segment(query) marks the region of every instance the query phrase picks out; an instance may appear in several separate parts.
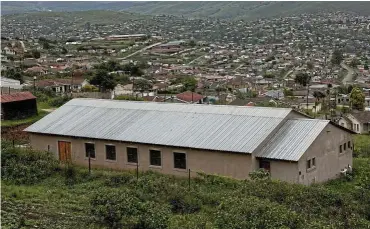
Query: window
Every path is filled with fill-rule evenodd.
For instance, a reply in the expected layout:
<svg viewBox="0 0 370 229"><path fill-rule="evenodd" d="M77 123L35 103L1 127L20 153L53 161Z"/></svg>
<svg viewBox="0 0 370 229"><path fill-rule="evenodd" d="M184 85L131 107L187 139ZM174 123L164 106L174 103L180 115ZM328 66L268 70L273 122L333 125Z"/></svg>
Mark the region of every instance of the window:
<svg viewBox="0 0 370 229"><path fill-rule="evenodd" d="M88 158L90 154L90 158L95 158L95 144L93 143L85 143L85 156Z"/></svg>
<svg viewBox="0 0 370 229"><path fill-rule="evenodd" d="M315 159L316 158L312 158L311 161L312 167L315 167L316 166Z"/></svg>
<svg viewBox="0 0 370 229"><path fill-rule="evenodd" d="M310 169L311 167L311 160L307 160L307 169Z"/></svg>
<svg viewBox="0 0 370 229"><path fill-rule="evenodd" d="M346 143L344 143L343 145L343 149L345 152L346 148Z"/></svg>
<svg viewBox="0 0 370 229"><path fill-rule="evenodd" d="M174 168L181 169L186 169L186 155L185 153L181 153L175 152L173 153L174 157Z"/></svg>
<svg viewBox="0 0 370 229"><path fill-rule="evenodd" d="M157 150L150 150L150 165L157 166L161 166L161 152Z"/></svg>
<svg viewBox="0 0 370 229"><path fill-rule="evenodd" d="M340 153L342 153L342 145L340 145L339 150Z"/></svg>
<svg viewBox="0 0 370 229"><path fill-rule="evenodd" d="M359 131L359 124L355 124L357 125L357 131Z"/></svg>
<svg viewBox="0 0 370 229"><path fill-rule="evenodd" d="M349 149L350 147L351 149L351 142L349 140L347 144Z"/></svg>
<svg viewBox="0 0 370 229"><path fill-rule="evenodd" d="M105 145L106 153L106 159L109 160L116 160L116 149L114 145Z"/></svg>
<svg viewBox="0 0 370 229"><path fill-rule="evenodd" d="M127 147L127 162L132 163L138 163L138 159L137 148Z"/></svg>

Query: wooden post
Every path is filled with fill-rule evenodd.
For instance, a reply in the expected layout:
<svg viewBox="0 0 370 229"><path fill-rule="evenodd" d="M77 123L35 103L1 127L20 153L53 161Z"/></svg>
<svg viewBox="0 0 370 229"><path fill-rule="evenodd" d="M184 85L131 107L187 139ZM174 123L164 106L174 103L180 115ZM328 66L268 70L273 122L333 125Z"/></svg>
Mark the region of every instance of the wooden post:
<svg viewBox="0 0 370 229"><path fill-rule="evenodd" d="M190 177L191 173L190 175L191 170L189 168L188 170L188 188L190 191Z"/></svg>
<svg viewBox="0 0 370 229"><path fill-rule="evenodd" d="M139 178L139 165L137 161L136 170L136 175L138 181Z"/></svg>
<svg viewBox="0 0 370 229"><path fill-rule="evenodd" d="M89 175L91 175L91 157L90 153L92 152L89 152L88 156L89 155L88 159L89 167Z"/></svg>

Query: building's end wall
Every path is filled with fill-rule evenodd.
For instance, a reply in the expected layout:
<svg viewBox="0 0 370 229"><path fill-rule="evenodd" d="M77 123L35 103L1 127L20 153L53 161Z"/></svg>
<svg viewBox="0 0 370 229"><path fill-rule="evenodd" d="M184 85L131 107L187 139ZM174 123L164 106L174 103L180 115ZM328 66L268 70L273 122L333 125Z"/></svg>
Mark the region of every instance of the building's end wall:
<svg viewBox="0 0 370 229"><path fill-rule="evenodd" d="M116 169L136 169L136 164L131 164L127 163L127 156L126 147L130 146L138 148L139 167L140 171L152 170L163 173L168 174L184 176L188 176L188 171L184 170L174 169L174 163L173 152L182 152L186 153L187 169L191 169L191 175L195 176L197 172L204 172L207 174L214 174L231 177L239 179L247 179L249 174L252 170L250 154L240 154L224 152L210 151L206 151L191 149L182 149L174 147L166 147L141 144L130 144L121 142L87 139L64 137L44 135L34 134L30 133L30 138L31 144L34 149L43 150L48 150L53 153L56 158L58 158L58 140L71 142L72 159L74 163L87 166L89 161L85 156L85 152L84 143L89 142L95 143L96 159L91 160L92 167L104 167ZM161 151L162 157L162 167L150 167L149 152L150 149L156 149ZM106 161L105 144L114 144L116 147L116 161Z"/></svg>
<svg viewBox="0 0 370 229"><path fill-rule="evenodd" d="M279 161L270 161L270 171L271 177L272 179L276 179L292 183L298 183L298 176L299 178L298 169L298 164L297 162Z"/></svg>
<svg viewBox="0 0 370 229"><path fill-rule="evenodd" d="M348 167L348 165L352 166L353 139L350 133L331 124L328 124L301 158L298 163L298 169L300 173L299 182L306 185L316 182L318 183L339 177L341 169ZM315 156L315 168L307 169L307 160L311 159ZM343 145L344 143L348 144L350 140L351 148L346 147L345 152ZM342 145L343 153L339 153L340 149L340 145Z"/></svg>

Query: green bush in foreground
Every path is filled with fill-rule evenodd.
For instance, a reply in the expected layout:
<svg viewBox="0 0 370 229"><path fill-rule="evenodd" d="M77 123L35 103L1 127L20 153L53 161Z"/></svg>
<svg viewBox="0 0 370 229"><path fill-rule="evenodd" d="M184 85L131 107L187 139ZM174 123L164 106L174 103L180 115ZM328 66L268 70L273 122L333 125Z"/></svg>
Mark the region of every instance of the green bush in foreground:
<svg viewBox="0 0 370 229"><path fill-rule="evenodd" d="M29 149L23 149L13 148L9 147L2 147L1 174L2 179L5 180L10 181L16 184L34 184L48 177L54 173L58 166L58 162L54 158L52 154L48 152L40 152Z"/></svg>

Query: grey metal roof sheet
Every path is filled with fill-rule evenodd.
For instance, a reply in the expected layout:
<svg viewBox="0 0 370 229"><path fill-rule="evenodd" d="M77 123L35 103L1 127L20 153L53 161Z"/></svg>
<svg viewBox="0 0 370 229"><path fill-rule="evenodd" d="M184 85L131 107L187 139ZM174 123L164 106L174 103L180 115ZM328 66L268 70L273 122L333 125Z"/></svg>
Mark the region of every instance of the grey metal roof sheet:
<svg viewBox="0 0 370 229"><path fill-rule="evenodd" d="M103 139L173 146L236 152L250 153L276 128L291 111L291 109L252 107L222 106L190 104L179 104L124 101L89 99L73 99L61 107L29 127L24 131L48 134Z"/></svg>
<svg viewBox="0 0 370 229"><path fill-rule="evenodd" d="M263 149L259 152L257 152L256 157L259 157L273 159L294 161L298 161L308 148L322 131L326 127L330 121L326 120L310 119L297 119L293 120L287 120L284 124L270 140Z"/></svg>

